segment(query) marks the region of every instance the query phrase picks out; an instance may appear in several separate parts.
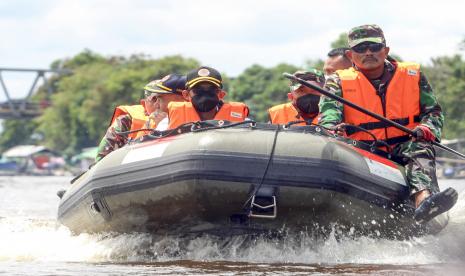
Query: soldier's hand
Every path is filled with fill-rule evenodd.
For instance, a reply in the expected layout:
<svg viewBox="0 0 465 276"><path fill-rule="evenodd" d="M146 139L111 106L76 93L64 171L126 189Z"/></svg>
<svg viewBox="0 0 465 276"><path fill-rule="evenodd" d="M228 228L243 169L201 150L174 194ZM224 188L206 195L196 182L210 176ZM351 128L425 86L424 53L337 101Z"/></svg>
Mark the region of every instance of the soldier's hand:
<svg viewBox="0 0 465 276"><path fill-rule="evenodd" d="M345 136L346 132L346 125L345 123L342 123L338 124L332 127L332 129L336 135L341 136Z"/></svg>
<svg viewBox="0 0 465 276"><path fill-rule="evenodd" d="M419 125L413 129L413 134L414 140L419 141L424 141L431 142L436 140L436 138L435 136L430 129L430 128L425 125Z"/></svg>
<svg viewBox="0 0 465 276"><path fill-rule="evenodd" d="M158 110L154 111L154 112L150 114L151 119L157 124L162 120L167 117L167 113L165 112L159 111L161 110Z"/></svg>

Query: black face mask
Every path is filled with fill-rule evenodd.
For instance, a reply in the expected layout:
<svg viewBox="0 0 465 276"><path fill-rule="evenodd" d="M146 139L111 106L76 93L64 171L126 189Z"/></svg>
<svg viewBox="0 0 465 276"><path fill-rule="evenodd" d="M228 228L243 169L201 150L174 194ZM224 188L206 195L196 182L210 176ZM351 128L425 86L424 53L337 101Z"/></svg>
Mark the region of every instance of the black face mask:
<svg viewBox="0 0 465 276"><path fill-rule="evenodd" d="M320 111L319 110L318 104L320 99L320 96L311 94L307 94L298 98L296 101L296 105L298 109L302 112L306 114L316 114Z"/></svg>
<svg viewBox="0 0 465 276"><path fill-rule="evenodd" d="M219 100L216 89L195 89L194 91L195 95L192 98L192 103L197 111L202 112L206 112L210 111L217 106L220 100Z"/></svg>

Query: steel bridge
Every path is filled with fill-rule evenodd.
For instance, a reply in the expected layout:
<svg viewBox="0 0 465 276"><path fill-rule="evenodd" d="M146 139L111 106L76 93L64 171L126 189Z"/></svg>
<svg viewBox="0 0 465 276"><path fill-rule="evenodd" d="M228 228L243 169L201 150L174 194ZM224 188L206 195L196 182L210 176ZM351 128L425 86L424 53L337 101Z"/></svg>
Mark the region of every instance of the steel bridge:
<svg viewBox="0 0 465 276"><path fill-rule="evenodd" d="M72 73L71 70L65 69L30 69L8 68L4 68L0 67L0 85L7 101L0 102L0 119L10 119L14 118L19 119L29 119L41 115L44 109L51 105L50 99L54 89L49 83L47 79L47 75L57 74L60 75ZM2 75L3 72L35 73L35 77L25 98L18 99L11 98L9 91ZM32 98L33 94L37 91L39 80L42 80L43 86L47 91L46 97L40 101L34 101Z"/></svg>

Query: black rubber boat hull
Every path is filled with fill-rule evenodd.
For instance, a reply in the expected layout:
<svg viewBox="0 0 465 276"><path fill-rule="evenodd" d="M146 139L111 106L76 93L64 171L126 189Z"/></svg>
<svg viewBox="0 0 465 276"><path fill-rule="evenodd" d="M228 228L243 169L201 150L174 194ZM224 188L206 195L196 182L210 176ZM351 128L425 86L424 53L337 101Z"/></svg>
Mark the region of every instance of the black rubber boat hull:
<svg viewBox="0 0 465 276"><path fill-rule="evenodd" d="M288 229L294 231L313 229L328 230L335 226L353 232L392 237L401 237L439 232L447 223L447 215L440 216L426 225L418 225L413 219L413 208L408 197L409 193L402 167L385 159L372 160L372 154L337 140L313 133L294 132L290 131L279 133L275 151L261 189L272 188L277 202L276 219L246 218L243 207L251 192L260 182L267 164L275 131L252 129L228 129L186 134L128 146L113 152L77 180L65 194L59 206L58 220L76 233L109 231L122 232L136 231L166 233L205 232L214 231L226 234L230 228L238 227L252 231Z"/></svg>

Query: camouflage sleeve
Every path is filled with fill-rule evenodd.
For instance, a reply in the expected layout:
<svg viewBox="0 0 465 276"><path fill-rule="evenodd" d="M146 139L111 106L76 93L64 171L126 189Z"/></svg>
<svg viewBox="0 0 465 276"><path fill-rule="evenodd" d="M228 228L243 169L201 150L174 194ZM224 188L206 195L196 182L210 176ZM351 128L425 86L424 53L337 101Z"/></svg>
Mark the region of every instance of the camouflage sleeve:
<svg viewBox="0 0 465 276"><path fill-rule="evenodd" d="M129 131L131 127L132 121L131 116L127 115L122 115L116 118L112 125L108 128L105 135L102 139L100 143L98 148L98 152L96 157L96 161L100 160L111 152L123 146L127 143L128 139L128 135L122 135L117 132Z"/></svg>
<svg viewBox="0 0 465 276"><path fill-rule="evenodd" d="M337 125L343 121L343 104L326 96L322 95L320 100L319 107L320 112L319 119L319 124L325 127L331 127ZM342 91L339 76L335 73L327 78L324 89L338 96L342 97Z"/></svg>
<svg viewBox="0 0 465 276"><path fill-rule="evenodd" d="M439 142L441 139L443 123L444 123L444 118L441 107L438 102L436 97L433 92L433 90L429 83L424 74L420 73L420 79L419 83L420 91L420 117L421 123L429 127Z"/></svg>

